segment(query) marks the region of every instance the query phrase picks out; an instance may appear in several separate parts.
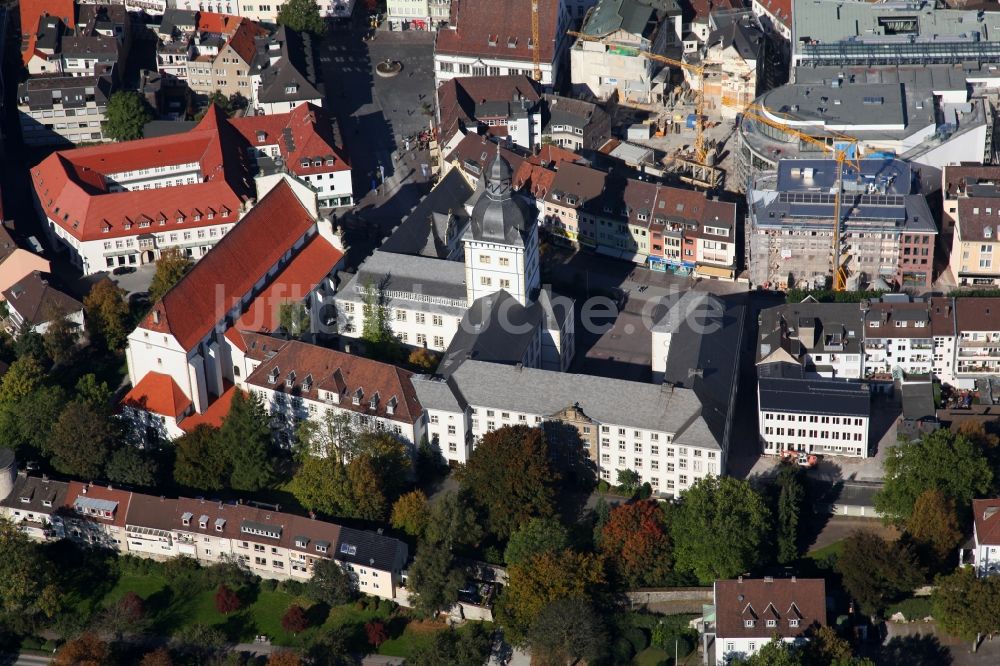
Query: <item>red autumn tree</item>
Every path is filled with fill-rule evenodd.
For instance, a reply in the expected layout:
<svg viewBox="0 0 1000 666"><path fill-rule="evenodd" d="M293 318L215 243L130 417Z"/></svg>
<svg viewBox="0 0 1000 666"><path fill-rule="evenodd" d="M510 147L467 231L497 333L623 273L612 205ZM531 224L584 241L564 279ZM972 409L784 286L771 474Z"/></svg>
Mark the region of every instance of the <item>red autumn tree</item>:
<svg viewBox="0 0 1000 666"><path fill-rule="evenodd" d="M672 552L664 513L658 502L650 499L617 506L611 511L607 522L601 532L601 550L613 564L622 578L631 586L658 586L664 584L672 567Z"/></svg>
<svg viewBox="0 0 1000 666"><path fill-rule="evenodd" d="M303 608L296 604L291 604L281 619L281 624L285 631L293 634L297 634L308 628L309 624L308 618Z"/></svg>
<svg viewBox="0 0 1000 666"><path fill-rule="evenodd" d="M384 624L378 621L372 621L365 624L365 630L368 642L373 648L377 648L389 638L387 630Z"/></svg>
<svg viewBox="0 0 1000 666"><path fill-rule="evenodd" d="M214 599L216 610L221 614L226 615L238 611L241 606L241 602L237 593L224 584L220 584L215 593Z"/></svg>

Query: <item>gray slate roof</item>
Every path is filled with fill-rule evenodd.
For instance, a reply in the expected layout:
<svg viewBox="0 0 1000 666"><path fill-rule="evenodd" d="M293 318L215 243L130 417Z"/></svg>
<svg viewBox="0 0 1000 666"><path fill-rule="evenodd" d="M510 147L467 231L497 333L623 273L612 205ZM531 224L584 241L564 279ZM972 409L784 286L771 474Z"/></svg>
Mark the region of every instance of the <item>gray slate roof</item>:
<svg viewBox="0 0 1000 666"><path fill-rule="evenodd" d="M450 344L438 369L438 373L447 377L465 360L470 359L514 365L521 361L544 319L542 308L537 302L526 308L504 289L494 294L477 299L464 315L457 331ZM501 324L510 323L509 327Z"/></svg>
<svg viewBox="0 0 1000 666"><path fill-rule="evenodd" d="M829 379L792 379L768 377L763 377L758 380L759 404L761 410L769 411L862 417L868 417L871 411L870 392L869 386L864 382Z"/></svg>
<svg viewBox="0 0 1000 666"><path fill-rule="evenodd" d="M595 376L526 368L469 360L462 364L451 376L469 405L487 406L534 414L551 415L577 403L588 416L602 423L626 425L632 427L674 433L685 438L690 445L720 449L720 443L700 421L703 406L693 390Z"/></svg>
<svg viewBox="0 0 1000 666"><path fill-rule="evenodd" d="M297 32L280 25L275 34L257 41L257 51L250 69L251 75L260 71L261 81L258 93L258 100L266 103L304 101L323 97L323 85L312 38L309 34ZM270 54L269 47L273 44L279 44L281 57L275 64L269 64ZM293 92L286 92L290 85L298 88Z"/></svg>
<svg viewBox="0 0 1000 666"><path fill-rule="evenodd" d="M9 496L0 501L0 506L8 507L36 513L53 514L64 504L68 486L65 482L30 476L22 473L17 476L12 491ZM28 497L27 502L21 500Z"/></svg>
<svg viewBox="0 0 1000 666"><path fill-rule="evenodd" d="M415 208L383 244L380 249L386 252L424 256L444 259L448 257L447 236L449 221L449 214L454 217L453 225L456 233L460 234L468 224L469 217L464 205L474 192L459 170L452 169Z"/></svg>
<svg viewBox="0 0 1000 666"><path fill-rule="evenodd" d="M441 259L392 253L376 250L360 267L357 275L343 288L338 292L338 298L355 301L362 301L361 295L356 292L355 286L363 286L369 279L376 285L385 280L384 287L386 291L397 291L410 292L459 300L464 300L467 296L465 284L465 266L463 262L450 261Z"/></svg>
<svg viewBox="0 0 1000 666"><path fill-rule="evenodd" d="M679 14L681 10L676 0L600 0L582 29L585 34L597 36L604 36L619 30L629 33L648 37L663 16Z"/></svg>

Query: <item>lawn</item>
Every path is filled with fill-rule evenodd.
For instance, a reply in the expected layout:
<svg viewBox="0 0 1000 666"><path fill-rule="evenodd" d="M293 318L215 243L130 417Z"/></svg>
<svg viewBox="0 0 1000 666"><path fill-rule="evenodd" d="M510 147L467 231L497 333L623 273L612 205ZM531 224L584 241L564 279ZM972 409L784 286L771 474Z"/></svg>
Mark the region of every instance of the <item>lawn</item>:
<svg viewBox="0 0 1000 666"><path fill-rule="evenodd" d="M668 662L672 664L672 655L668 655L666 651L662 649L650 646L635 656L634 661L635 666L658 666L662 663Z"/></svg>
<svg viewBox="0 0 1000 666"><path fill-rule="evenodd" d="M843 539L830 544L821 548L812 551L808 553L807 557L817 562L824 562L831 556L838 557L842 552L844 544Z"/></svg>

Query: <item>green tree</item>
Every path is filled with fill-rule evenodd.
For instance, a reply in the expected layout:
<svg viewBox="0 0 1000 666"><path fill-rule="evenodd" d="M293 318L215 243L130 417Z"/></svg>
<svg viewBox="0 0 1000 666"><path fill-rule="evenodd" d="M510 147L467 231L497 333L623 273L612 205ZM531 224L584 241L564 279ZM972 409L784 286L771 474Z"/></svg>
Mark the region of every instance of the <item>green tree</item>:
<svg viewBox="0 0 1000 666"><path fill-rule="evenodd" d="M466 578L463 572L455 568L453 553L444 543L424 542L419 545L415 558L408 571L408 585L414 610L420 615L427 617L435 615L438 611L448 608L457 601L459 591L465 582Z"/></svg>
<svg viewBox="0 0 1000 666"><path fill-rule="evenodd" d="M431 506L428 523L424 533L428 541L441 544L450 549L460 546L476 545L484 535L475 511L468 503L464 495L458 491L448 491L439 496Z"/></svg>
<svg viewBox="0 0 1000 666"><path fill-rule="evenodd" d="M67 403L65 392L58 386L40 386L30 393L10 403L0 402L0 439L7 447L12 449L23 459L30 459L48 448L52 429Z"/></svg>
<svg viewBox="0 0 1000 666"><path fill-rule="evenodd" d="M209 108L213 105L217 107L228 117L234 117L238 112L247 108L249 101L244 96L237 92L227 97L218 89L209 95L204 106L195 116L195 121L200 121L207 113Z"/></svg>
<svg viewBox="0 0 1000 666"><path fill-rule="evenodd" d="M277 23L296 31L307 32L320 37L324 36L327 30L327 24L320 14L318 5L311 0L290 0L281 6L277 18Z"/></svg>
<svg viewBox="0 0 1000 666"><path fill-rule="evenodd" d="M292 480L290 489L295 498L307 509L329 516L354 516L354 510L345 466L337 459L325 457L308 457L303 459Z"/></svg>
<svg viewBox="0 0 1000 666"><path fill-rule="evenodd" d="M828 626L824 626L816 629L808 643L800 648L803 659L804 666L875 666L870 660L854 656L850 643L839 636L833 628Z"/></svg>
<svg viewBox="0 0 1000 666"><path fill-rule="evenodd" d="M520 564L508 568L508 582L495 607L495 615L505 632L506 637L515 644L525 645L530 627L548 605L560 599L572 599L601 604L606 590L606 578L602 560L594 554L582 554L569 549L554 553L541 553Z"/></svg>
<svg viewBox="0 0 1000 666"><path fill-rule="evenodd" d="M301 422L296 432L295 448L297 457L301 459L308 457L333 457L342 462L346 462L360 454L360 436L365 430L360 431L352 424L351 413L344 411L327 410L320 419L308 419Z"/></svg>
<svg viewBox="0 0 1000 666"><path fill-rule="evenodd" d="M381 477L375 461L372 457L365 455L352 460L347 466L347 478L350 489L351 504L353 508L352 517L373 521L383 521L391 506L380 483Z"/></svg>
<svg viewBox="0 0 1000 666"><path fill-rule="evenodd" d="M279 325L288 335L294 338L299 338L305 333L310 333L310 313L304 303L300 302L286 302L279 305Z"/></svg>
<svg viewBox="0 0 1000 666"><path fill-rule="evenodd" d="M799 522L805 507L806 488L802 468L791 464L785 464L780 467L776 483L778 489L777 506L777 555L779 563L788 563L797 559L800 553L799 546Z"/></svg>
<svg viewBox="0 0 1000 666"><path fill-rule="evenodd" d="M884 465L885 474L884 487L875 495L875 506L889 521L902 525L909 519L917 499L925 490L936 489L959 507L968 507L974 497L982 496L990 487L994 475L984 454L964 436L955 434L947 429L939 429L914 442L900 443L889 449Z"/></svg>
<svg viewBox="0 0 1000 666"><path fill-rule="evenodd" d="M149 289L149 297L152 302L157 302L175 285L180 281L193 265L193 261L187 257L176 248L164 249L156 263L155 271Z"/></svg>
<svg viewBox="0 0 1000 666"><path fill-rule="evenodd" d="M363 325L361 338L364 342L368 354L374 358L388 362L393 362L399 357L399 341L392 329L389 310L383 290L368 282L365 286L363 310ZM282 8L286 7L291 3L286 3Z"/></svg>
<svg viewBox="0 0 1000 666"><path fill-rule="evenodd" d="M156 466L155 462L136 448L129 445L124 445L115 450L108 459L105 472L108 479L117 483L146 487L153 487L156 482Z"/></svg>
<svg viewBox="0 0 1000 666"><path fill-rule="evenodd" d="M719 578L731 578L754 567L764 559L764 546L769 535L771 522L768 508L762 497L747 482L730 477L707 477L699 480L682 494L680 505L672 517L671 530L677 569L693 571L700 581L707 584Z"/></svg>
<svg viewBox="0 0 1000 666"><path fill-rule="evenodd" d="M175 458L173 473L174 479L179 485L206 491L222 489L229 475L229 470L226 455L219 441L219 430L208 425L202 424L190 432L184 434L174 442Z"/></svg>
<svg viewBox="0 0 1000 666"><path fill-rule="evenodd" d="M802 652L795 646L780 639L776 636L766 643L754 654L748 657L731 661L733 665L758 666L803 666Z"/></svg>
<svg viewBox="0 0 1000 666"><path fill-rule="evenodd" d="M410 352L407 361L408 365L416 371L424 373L432 373L436 368L440 360L439 355L431 350L421 347Z"/></svg>
<svg viewBox="0 0 1000 666"><path fill-rule="evenodd" d="M26 356L17 359L12 363L4 375L0 384L0 405L11 405L28 395L32 393L42 385L46 373L35 356Z"/></svg>
<svg viewBox="0 0 1000 666"><path fill-rule="evenodd" d="M115 432L105 415L98 413L88 404L80 400L73 400L67 405L52 428L48 449L52 457L51 461L54 468L61 473L85 479L100 478L113 447Z"/></svg>
<svg viewBox="0 0 1000 666"><path fill-rule="evenodd" d="M923 576L912 548L898 541L889 542L870 530L858 530L845 539L842 551L837 560L836 568L842 574L844 587L858 603L862 611L874 616L880 614L887 604L912 592L914 588L922 582Z"/></svg>
<svg viewBox="0 0 1000 666"><path fill-rule="evenodd" d="M950 559L962 537L954 501L945 497L938 489L929 489L918 496L911 514L906 524L906 531L923 553L925 562L936 568L949 565Z"/></svg>
<svg viewBox="0 0 1000 666"><path fill-rule="evenodd" d="M219 432L218 439L221 447L231 468L229 482L232 489L246 491L256 491L268 485L272 480L274 475L270 453L272 441L269 418L261 399L255 394L248 394L242 391L236 391L228 413Z"/></svg>
<svg viewBox="0 0 1000 666"><path fill-rule="evenodd" d="M401 496L393 505L391 516L391 524L393 528L401 530L413 537L421 537L426 529L429 519L427 498L423 491L415 490Z"/></svg>
<svg viewBox="0 0 1000 666"><path fill-rule="evenodd" d="M16 357L21 358L27 356L33 356L41 365L46 366L50 363L51 359L47 350L44 337L40 334L31 330L23 330L17 334L14 341L13 350Z"/></svg>
<svg viewBox="0 0 1000 666"><path fill-rule="evenodd" d="M967 567L958 570L950 575L938 577L932 599L935 619L946 632L961 639L972 642L972 649L976 652L982 634L991 634L1000 631L1000 579L989 576L977 579L973 568Z"/></svg>
<svg viewBox="0 0 1000 666"><path fill-rule="evenodd" d="M547 446L541 429L524 426L506 426L485 434L458 476L462 487L485 514L487 531L505 540L522 524L533 517L547 517L555 514L555 493L558 477L550 465Z"/></svg>
<svg viewBox="0 0 1000 666"><path fill-rule="evenodd" d="M106 120L103 124L104 134L119 142L143 138L145 124L154 118L144 98L138 92L129 90L122 90L113 93L107 104L106 115Z"/></svg>
<svg viewBox="0 0 1000 666"><path fill-rule="evenodd" d="M582 660L591 663L597 662L607 653L608 643L608 635L602 619L591 603L583 599L558 599L544 607L531 624L527 637L533 657L538 657L546 664L559 664L576 663Z"/></svg>
<svg viewBox="0 0 1000 666"><path fill-rule="evenodd" d="M5 618L27 615L31 612L45 584L47 572L36 546L24 532L6 518L0 518L0 595L0 626L4 626Z"/></svg>
<svg viewBox="0 0 1000 666"><path fill-rule="evenodd" d="M113 394L106 382L98 382L95 374L91 373L87 373L78 380L75 386L77 397L90 405L97 410L103 409L107 409L110 405Z"/></svg>
<svg viewBox="0 0 1000 666"><path fill-rule="evenodd" d="M92 340L100 340L108 350L114 351L123 349L131 328L131 322L129 308L124 296L125 292L108 279L96 283L84 299L85 321Z"/></svg>
<svg viewBox="0 0 1000 666"><path fill-rule="evenodd" d="M480 666L488 661L492 643L490 633L479 623L465 624L460 631L450 627L434 633L432 640L418 645L406 662L410 666Z"/></svg>
<svg viewBox="0 0 1000 666"><path fill-rule="evenodd" d="M63 313L51 320L42 336L44 348L47 355L55 363L61 365L68 363L73 359L80 333L79 326Z"/></svg>
<svg viewBox="0 0 1000 666"><path fill-rule="evenodd" d="M354 585L337 561L330 559L317 559L314 565L313 575L306 584L309 596L332 607L342 605L353 599L356 594Z"/></svg>
<svg viewBox="0 0 1000 666"><path fill-rule="evenodd" d="M618 491L622 494L629 497L635 495L640 486L640 476L637 471L626 469L618 471L616 479Z"/></svg>
<svg viewBox="0 0 1000 666"><path fill-rule="evenodd" d="M359 451L357 458L369 458L378 474L380 487L389 502L395 501L404 490L408 489L412 475L412 465L410 457L404 444L394 436L386 432L372 431L360 434L358 445Z"/></svg>
<svg viewBox="0 0 1000 666"><path fill-rule="evenodd" d="M569 534L565 527L555 519L547 518L533 518L524 523L511 535L504 553L504 561L509 566L522 563L534 556L541 553L562 551L569 546Z"/></svg>

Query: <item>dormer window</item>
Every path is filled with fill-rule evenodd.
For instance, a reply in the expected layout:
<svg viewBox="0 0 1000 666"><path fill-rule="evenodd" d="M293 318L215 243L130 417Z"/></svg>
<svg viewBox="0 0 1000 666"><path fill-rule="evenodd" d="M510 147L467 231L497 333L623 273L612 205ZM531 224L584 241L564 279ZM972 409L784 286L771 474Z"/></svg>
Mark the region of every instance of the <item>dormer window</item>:
<svg viewBox="0 0 1000 666"><path fill-rule="evenodd" d="M313 167L320 167L323 165L323 161L320 159L318 159L313 162Z"/></svg>
<svg viewBox="0 0 1000 666"><path fill-rule="evenodd" d="M294 370L287 375L285 383L287 388L292 388L295 382L296 378L296 374Z"/></svg>
<svg viewBox="0 0 1000 666"><path fill-rule="evenodd" d="M358 388L355 392L353 396L353 405L360 405L363 397L363 392L361 388Z"/></svg>
<svg viewBox="0 0 1000 666"><path fill-rule="evenodd" d="M267 137L267 133L262 130L258 130L256 134L256 138L258 143L264 143Z"/></svg>
<svg viewBox="0 0 1000 666"><path fill-rule="evenodd" d="M189 512L185 512L181 518L183 526L190 526L191 521L193 514Z"/></svg>
<svg viewBox="0 0 1000 666"><path fill-rule="evenodd" d="M498 42L498 35L494 34L490 34L488 37L488 44L491 46L496 46Z"/></svg>
<svg viewBox="0 0 1000 666"><path fill-rule="evenodd" d="M746 628L753 628L755 625L755 621L751 619L747 619L744 623Z"/></svg>
<svg viewBox="0 0 1000 666"><path fill-rule="evenodd" d="M298 85L296 84L290 84L285 87L285 93L288 94L293 94L297 92L298 90Z"/></svg>
<svg viewBox="0 0 1000 666"><path fill-rule="evenodd" d="M311 373L305 377L303 381L302 386L303 391L308 391L311 389L313 382L313 377Z"/></svg>
<svg viewBox="0 0 1000 666"><path fill-rule="evenodd" d="M271 384L275 384L279 375L279 368L276 366L269 372L267 381Z"/></svg>
<svg viewBox="0 0 1000 666"><path fill-rule="evenodd" d="M332 158L327 158L326 163L327 166L334 166L335 164L335 160Z"/></svg>
<svg viewBox="0 0 1000 666"><path fill-rule="evenodd" d="M880 322L878 321L874 321L870 322L870 327L873 328L879 328L880 324Z"/></svg>
<svg viewBox="0 0 1000 666"><path fill-rule="evenodd" d="M296 537L295 542L296 547L301 548L306 548L308 544L308 537Z"/></svg>
<svg viewBox="0 0 1000 666"><path fill-rule="evenodd" d="M376 410L378 406L379 398L378 393L375 393L370 400L369 404L370 410Z"/></svg>
<svg viewBox="0 0 1000 666"><path fill-rule="evenodd" d="M397 399L394 395L386 404L386 413L391 416L394 415L395 409L398 403Z"/></svg>
<svg viewBox="0 0 1000 666"><path fill-rule="evenodd" d="M208 524L209 517L203 514L199 518L199 528L206 529Z"/></svg>
<svg viewBox="0 0 1000 666"><path fill-rule="evenodd" d="M223 532L226 522L225 518L217 518L214 523L215 529L218 532Z"/></svg>
<svg viewBox="0 0 1000 666"><path fill-rule="evenodd" d="M766 626L770 628L772 627L776 627L777 625L777 621L773 619L769 619L767 620L766 621Z"/></svg>
<svg viewBox="0 0 1000 666"><path fill-rule="evenodd" d="M799 619L795 618L791 618L793 619L789 619L789 627L795 628L799 627Z"/></svg>
<svg viewBox="0 0 1000 666"><path fill-rule="evenodd" d="M357 549L356 545L350 544L345 542L340 545L340 553L348 555L356 555Z"/></svg>

